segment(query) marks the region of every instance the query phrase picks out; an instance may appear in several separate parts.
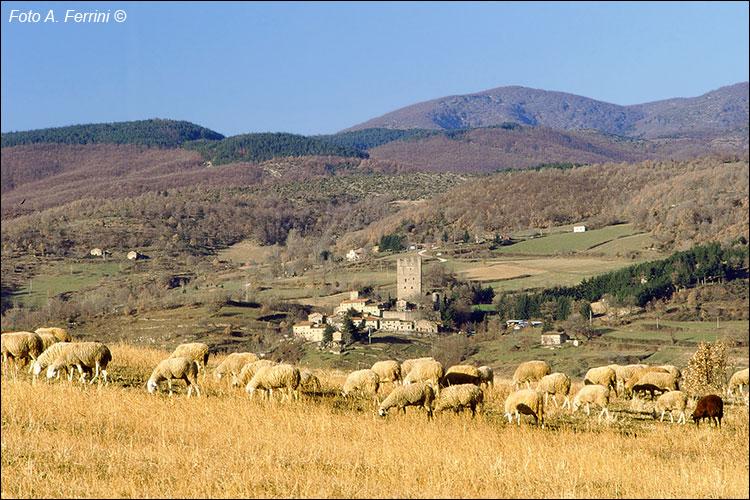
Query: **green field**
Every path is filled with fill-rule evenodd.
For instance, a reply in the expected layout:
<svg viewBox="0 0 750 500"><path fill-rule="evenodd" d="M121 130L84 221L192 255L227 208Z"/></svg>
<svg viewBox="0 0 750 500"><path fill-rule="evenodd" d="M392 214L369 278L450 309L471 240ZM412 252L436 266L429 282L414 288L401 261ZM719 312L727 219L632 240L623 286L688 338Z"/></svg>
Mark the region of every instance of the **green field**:
<svg viewBox="0 0 750 500"><path fill-rule="evenodd" d="M511 245L500 247L494 251L500 254L531 254L544 255L565 254L575 252L584 252L590 250L603 253L622 254L628 250L641 250L650 246L650 239L645 235L639 235L639 231L634 228L632 224L619 224L598 229L588 230L582 233L573 233L571 228L567 231L562 232L560 228L554 228L548 232L544 230L542 236L530 234L524 241ZM621 248L619 239L636 236L642 236L627 242L627 249Z"/></svg>
<svg viewBox="0 0 750 500"><path fill-rule="evenodd" d="M62 263L50 266L28 282L24 288L12 294L13 300L25 306L35 304L46 305L48 297L53 297L68 292L77 291L101 282L106 279L117 276L121 271L121 263L117 261L98 261L91 262Z"/></svg>

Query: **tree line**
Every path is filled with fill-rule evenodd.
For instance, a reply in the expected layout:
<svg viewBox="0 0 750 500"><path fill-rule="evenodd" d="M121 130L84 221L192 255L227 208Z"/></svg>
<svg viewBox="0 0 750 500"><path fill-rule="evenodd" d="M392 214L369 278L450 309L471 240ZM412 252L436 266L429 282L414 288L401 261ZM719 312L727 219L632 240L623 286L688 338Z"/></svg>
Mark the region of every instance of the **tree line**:
<svg viewBox="0 0 750 500"><path fill-rule="evenodd" d="M352 147L336 144L313 137L286 133L254 133L229 137L218 140L201 140L188 142L183 145L184 148L199 151L207 161L211 161L215 166L237 162L262 161L274 158L308 156L314 155L365 158L369 156L366 152Z"/></svg>
<svg viewBox="0 0 750 500"><path fill-rule="evenodd" d="M186 142L200 139L209 140L221 140L225 136L211 130L186 121L181 121L161 119L151 119L138 121L77 125L41 129L29 131L4 133L1 138L3 148L25 144L44 143L83 144L102 143L125 144L132 144L162 147L178 147Z"/></svg>

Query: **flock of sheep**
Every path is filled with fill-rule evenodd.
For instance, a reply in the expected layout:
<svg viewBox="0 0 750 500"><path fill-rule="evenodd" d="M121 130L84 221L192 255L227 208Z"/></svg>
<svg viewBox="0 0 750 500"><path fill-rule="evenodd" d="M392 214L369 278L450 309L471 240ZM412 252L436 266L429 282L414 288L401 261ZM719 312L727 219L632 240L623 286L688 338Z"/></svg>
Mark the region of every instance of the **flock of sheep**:
<svg viewBox="0 0 750 500"><path fill-rule="evenodd" d="M505 400L504 415L511 424L514 417L520 426L521 414L531 416L538 425L544 426L544 409L551 395L554 405L558 407L557 397L562 398L562 408L568 407L573 413L585 406L588 416L592 405L601 408L598 419L605 415L610 418L609 407L613 397L662 393L655 400L652 415L662 421L668 411L671 422L685 423L688 395L679 389L680 370L673 365L649 366L643 364L603 366L589 369L584 378L584 385L570 402L571 378L562 372L552 373L546 361L534 360L519 364L512 378L513 390ZM370 368L353 371L345 380L341 392L344 397L356 395L373 398L379 415L385 417L392 408L406 412L407 405L424 409L430 421L436 412L471 410L472 417L484 403L484 390L494 383L494 372L487 366L455 365L445 369L440 362L431 357L404 360L401 364L394 360L378 361ZM100 342L72 342L69 334L62 328L41 328L33 332L7 332L2 334L2 358L5 371L9 361L31 362L29 370L35 377L45 370L48 378L58 378L65 371L71 381L77 370L81 382L91 384L98 379L108 382L107 367L112 358L109 348ZM275 390L283 398L298 399L300 391L321 391L321 382L313 373L290 364L261 359L253 353L231 353L213 372L216 378L231 378L231 387L243 387L251 399L256 392L271 399ZM171 396L173 379L186 382L188 398L195 391L200 398L199 373L206 377L209 349L205 343L182 344L155 367L146 385L148 393L155 393L165 381ZM692 417L696 424L706 418L720 426L723 415L723 401L719 396L709 395L699 400ZM737 393L747 402L748 368L736 372L729 381L727 398ZM379 389L389 382L394 387L383 401L379 402Z"/></svg>

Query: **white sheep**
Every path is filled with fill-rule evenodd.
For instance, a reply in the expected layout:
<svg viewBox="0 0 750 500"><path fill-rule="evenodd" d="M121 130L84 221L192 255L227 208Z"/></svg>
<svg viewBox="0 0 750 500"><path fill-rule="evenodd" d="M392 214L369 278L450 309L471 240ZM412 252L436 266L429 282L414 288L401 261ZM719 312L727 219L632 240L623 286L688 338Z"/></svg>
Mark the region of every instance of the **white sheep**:
<svg viewBox="0 0 750 500"><path fill-rule="evenodd" d="M374 394L375 404L378 404L378 397L377 395L380 384L380 379L377 373L370 369L362 369L353 372L348 375L343 386L342 392L342 396L346 397L351 393L359 393L363 395L370 393Z"/></svg>
<svg viewBox="0 0 750 500"><path fill-rule="evenodd" d="M584 385L602 385L611 388L616 396L617 394L617 389L616 372L608 366L602 366L589 369L584 378Z"/></svg>
<svg viewBox="0 0 750 500"><path fill-rule="evenodd" d="M393 360L384 360L382 361L378 361L373 364L371 368L380 378L380 383L391 382L395 384L400 384L402 381L401 368L397 361Z"/></svg>
<svg viewBox="0 0 750 500"><path fill-rule="evenodd" d="M743 388L748 386L749 379L750 373L750 369L746 368L746 369L735 372L732 376L729 381L727 392L727 396L732 396L735 391L739 391L740 397L744 397L744 392Z"/></svg>
<svg viewBox="0 0 750 500"><path fill-rule="evenodd" d="M657 367L660 368L664 369L669 373L673 375L678 380L681 376L681 372L679 368L673 365L665 364L667 365L661 365Z"/></svg>
<svg viewBox="0 0 750 500"><path fill-rule="evenodd" d="M618 389L623 387L634 374L639 371L643 369L649 367L644 364L629 364L631 365L620 366L616 369L616 373Z"/></svg>
<svg viewBox="0 0 750 500"><path fill-rule="evenodd" d="M470 408L472 413L472 418L475 416L476 408L483 405L484 399L484 394L482 389L476 385L472 384L460 384L446 387L439 394L435 407L435 412L441 412L451 408L456 413L465 408Z"/></svg>
<svg viewBox="0 0 750 500"><path fill-rule="evenodd" d="M205 375L206 365L207 365L210 352L208 345L200 342L196 342L192 343L187 343L178 345L169 357L173 358L182 357L187 357L197 362L200 370Z"/></svg>
<svg viewBox="0 0 750 500"><path fill-rule="evenodd" d="M49 365L53 363L62 352L69 349L76 349L71 347L77 343L69 342L56 342L50 346L32 363L31 370L34 377L38 376L43 370L46 370ZM71 381L76 368L75 366L69 366L69 374L68 379ZM90 369L86 366L82 366L85 372ZM59 380L60 375L58 371L57 377Z"/></svg>
<svg viewBox="0 0 750 500"><path fill-rule="evenodd" d="M517 368L514 373L512 380L513 387L517 389L524 381L527 385L527 388L530 388L530 382L536 382L546 375L550 375L551 371L549 366L545 361L537 360L532 360L521 363Z"/></svg>
<svg viewBox="0 0 750 500"><path fill-rule="evenodd" d="M300 370L295 366L288 364L279 364L260 368L248 383L245 389L246 393L252 398L256 390L267 390L270 398L273 394L273 390L278 389L282 394L282 400L284 395L298 399L298 388L300 381Z"/></svg>
<svg viewBox="0 0 750 500"><path fill-rule="evenodd" d="M571 404L569 395L571 383L569 376L560 372L556 372L549 375L544 376L539 382L536 388L537 391L545 395L544 403L547 404L549 395L552 394L552 398L556 408L558 405L555 396L559 394L565 397L565 398L562 404L562 409L566 406L571 409Z"/></svg>
<svg viewBox="0 0 750 500"><path fill-rule="evenodd" d="M440 391L439 385L444 373L443 365L439 362L434 360L427 360L415 364L411 369L404 379L404 384L406 385L419 382L426 382L433 386L433 388L438 395Z"/></svg>
<svg viewBox="0 0 750 500"><path fill-rule="evenodd" d="M59 339L54 335L50 333L37 333L42 341L42 353L48 349L51 345L59 342Z"/></svg>
<svg viewBox="0 0 750 500"><path fill-rule="evenodd" d="M628 379L625 383L624 387L624 391L626 395L630 395L631 392L634 385L636 385L640 379L647 374L656 372L659 373L669 373L667 369L655 366L647 366L635 371Z"/></svg>
<svg viewBox="0 0 750 500"><path fill-rule="evenodd" d="M259 360L258 356L250 352L236 352L228 355L214 370L214 375L220 379L225 375L229 375L233 376L239 373L246 364Z"/></svg>
<svg viewBox="0 0 750 500"><path fill-rule="evenodd" d="M467 384L468 383L478 385L480 385L482 381L479 369L471 365L451 365L446 371L440 382L441 386Z"/></svg>
<svg viewBox="0 0 750 500"><path fill-rule="evenodd" d="M600 421L602 414L606 413L609 419L609 414L608 407L610 399L610 388L600 385L584 385L576 395L573 402L573 412L576 412L585 402L587 415L590 415L590 404L596 404L602 408L598 418Z"/></svg>
<svg viewBox="0 0 750 500"><path fill-rule="evenodd" d="M93 371L94 375L89 383L92 384L101 374L105 382L108 383L108 376L106 368L112 359L112 355L110 349L104 344L100 342L77 342L75 343L69 343L70 347L61 351L52 363L47 367L47 378L54 378L58 376L60 369L67 369L73 367L78 369L82 382L85 382L85 376L89 371Z"/></svg>
<svg viewBox="0 0 750 500"><path fill-rule="evenodd" d="M40 334L44 333L53 335L61 342L71 342L72 339L68 332L64 328L56 327L40 327L35 330L35 333Z"/></svg>
<svg viewBox="0 0 750 500"><path fill-rule="evenodd" d="M43 345L42 340L39 335L33 332L21 331L16 332L9 332L0 334L0 349L2 353L2 358L3 366L7 367L8 360L13 360L15 368L17 368L16 360L21 360L23 365L30 361L33 362L43 351Z"/></svg>
<svg viewBox="0 0 750 500"><path fill-rule="evenodd" d="M238 374L233 375L231 385L234 387L245 387L259 369L276 365L277 363L271 360L266 359L262 359L244 365Z"/></svg>
<svg viewBox="0 0 750 500"><path fill-rule="evenodd" d="M427 413L428 421L433 417L433 411L432 407L435 399L435 393L431 386L425 383L417 383L409 385L397 386L380 405L378 409L378 414L384 418L387 414L389 409L395 407L406 413L406 406L414 406L423 408Z"/></svg>
<svg viewBox="0 0 750 500"><path fill-rule="evenodd" d="M320 392L322 387L319 378L314 374L309 371L305 370L300 370L300 380L299 385L300 391L311 392Z"/></svg>
<svg viewBox="0 0 750 500"><path fill-rule="evenodd" d="M686 421L685 411L688 398L686 393L679 391L670 391L663 394L657 398L653 412L653 418L656 419L658 414L661 413L660 422L663 421L665 413L668 409L670 412L670 422L674 423L673 414L675 411L680 412L677 423L679 424L681 420L684 425Z"/></svg>
<svg viewBox="0 0 750 500"><path fill-rule="evenodd" d="M536 424L543 427L544 413L544 406L541 393L533 389L521 389L513 392L509 395L505 402L505 415L508 419L511 424L514 414L520 427L520 414L533 415Z"/></svg>
<svg viewBox="0 0 750 500"><path fill-rule="evenodd" d="M494 373L491 367L486 365L483 365L478 368L479 373L481 382L480 387L484 385L489 386L494 386Z"/></svg>
<svg viewBox="0 0 750 500"><path fill-rule="evenodd" d="M401 363L401 376L403 380L415 365L421 362L426 361L437 361L432 357L423 357L419 358L414 358L406 360Z"/></svg>
<svg viewBox="0 0 750 500"><path fill-rule="evenodd" d="M169 357L158 364L153 371L147 383L147 388L149 393L153 393L158 392L159 384L164 380L168 381L169 395L172 396L172 380L185 380L187 387L187 398L191 396L192 390L194 387L198 397L200 397L200 390L197 383L198 369L198 363L192 359L187 357Z"/></svg>

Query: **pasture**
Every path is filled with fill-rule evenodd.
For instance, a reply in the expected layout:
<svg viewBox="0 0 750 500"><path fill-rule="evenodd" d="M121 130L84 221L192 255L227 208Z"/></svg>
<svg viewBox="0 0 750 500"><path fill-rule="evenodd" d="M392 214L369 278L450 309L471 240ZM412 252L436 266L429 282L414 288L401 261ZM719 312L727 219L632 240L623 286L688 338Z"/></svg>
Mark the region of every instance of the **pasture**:
<svg viewBox="0 0 750 500"><path fill-rule="evenodd" d="M145 383L152 369L169 352L117 343L109 345L114 357L109 369L112 380L108 386L82 386L79 382L32 380L23 370L16 377L5 371L2 378L2 498L76 497L115 497L420 498L628 497L653 498L695 497L748 498L748 407L739 401L727 401L722 429L653 421L650 400L616 400L610 407L613 419L598 421L592 408L592 417L548 406L543 429L524 419L520 427L503 417L503 403L510 391L509 380L498 376L494 387L486 391L484 408L473 420L468 412L440 414L429 424L423 411L410 408L405 415L393 412L386 418L378 418L371 398L343 398L339 392L348 371L314 370L322 382L322 391L290 401L250 400L242 390L229 387L224 379L198 377L204 397L186 399L184 384L175 382L175 396L147 394ZM209 369L216 367L224 356L211 356ZM581 380L574 379L571 396L581 387ZM381 399L392 389L388 383L381 394Z"/></svg>

